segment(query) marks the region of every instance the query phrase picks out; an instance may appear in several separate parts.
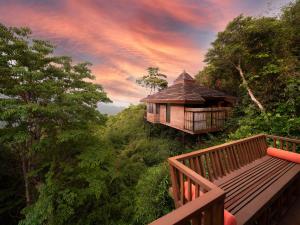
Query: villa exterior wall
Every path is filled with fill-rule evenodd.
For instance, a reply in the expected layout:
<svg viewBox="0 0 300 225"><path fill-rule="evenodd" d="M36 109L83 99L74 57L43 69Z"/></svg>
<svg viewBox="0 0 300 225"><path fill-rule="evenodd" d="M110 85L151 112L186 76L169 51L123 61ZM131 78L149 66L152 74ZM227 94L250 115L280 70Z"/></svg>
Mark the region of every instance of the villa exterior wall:
<svg viewBox="0 0 300 225"><path fill-rule="evenodd" d="M180 129L184 129L184 106L181 106L171 105L170 120L170 126L176 127Z"/></svg>

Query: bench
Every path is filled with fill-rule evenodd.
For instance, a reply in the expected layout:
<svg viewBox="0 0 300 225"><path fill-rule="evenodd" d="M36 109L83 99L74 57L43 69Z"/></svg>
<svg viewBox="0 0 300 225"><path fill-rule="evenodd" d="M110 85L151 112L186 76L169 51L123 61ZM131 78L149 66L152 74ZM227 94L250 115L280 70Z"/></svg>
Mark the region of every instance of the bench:
<svg viewBox="0 0 300 225"><path fill-rule="evenodd" d="M275 136L261 134L255 136L193 152L169 158L171 180L172 182L172 194L176 209L168 214L151 223L151 225L167 225L180 224L185 225L189 224L196 225L222 225L228 220L227 216L234 218L237 225L274 225L282 215L287 211L289 207L299 196L300 184L300 164L295 162L272 156L266 153L269 145L293 153L286 153L289 154L300 153L300 140L286 138ZM276 153L277 149L272 149Z"/></svg>

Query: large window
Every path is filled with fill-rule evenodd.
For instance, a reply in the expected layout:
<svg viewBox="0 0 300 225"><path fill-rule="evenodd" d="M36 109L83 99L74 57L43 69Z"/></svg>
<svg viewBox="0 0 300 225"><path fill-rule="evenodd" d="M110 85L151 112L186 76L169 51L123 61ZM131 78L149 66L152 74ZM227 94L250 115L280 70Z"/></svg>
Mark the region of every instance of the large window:
<svg viewBox="0 0 300 225"><path fill-rule="evenodd" d="M156 114L160 114L160 105L158 104L157 103L155 107L156 109Z"/></svg>
<svg viewBox="0 0 300 225"><path fill-rule="evenodd" d="M148 103L147 106L147 112L149 113L153 113L154 111L154 104L152 103Z"/></svg>

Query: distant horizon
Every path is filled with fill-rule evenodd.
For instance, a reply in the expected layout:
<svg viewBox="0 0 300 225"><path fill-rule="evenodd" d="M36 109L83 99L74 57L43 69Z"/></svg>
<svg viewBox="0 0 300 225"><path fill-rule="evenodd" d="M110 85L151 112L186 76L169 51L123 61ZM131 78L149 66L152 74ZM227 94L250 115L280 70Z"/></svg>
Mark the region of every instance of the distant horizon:
<svg viewBox="0 0 300 225"><path fill-rule="evenodd" d="M274 16L278 14L281 7L292 1L286 0L263 1L255 0L240 1L236 0L201 0L197 1L191 0L185 1L179 0L169 1L157 0L153 1L147 0L116 1L88 0L83 2L68 0L54 2L33 0L26 1L16 0L8 1L0 0L0 22L10 26L27 26L32 29L34 37L49 40L57 46L55 54L71 56L75 62L82 61L88 61L94 64L91 68L96 77L94 82L102 84L109 97L113 100L113 105L126 107L132 104L138 104L140 99L147 95L147 91L136 84L135 80L140 76L147 73L146 69L150 66L156 66L160 68L162 73L167 74L170 84L184 69L193 76L204 66L203 60L205 53L216 36L217 32L222 31L230 21L241 13L247 16Z"/></svg>

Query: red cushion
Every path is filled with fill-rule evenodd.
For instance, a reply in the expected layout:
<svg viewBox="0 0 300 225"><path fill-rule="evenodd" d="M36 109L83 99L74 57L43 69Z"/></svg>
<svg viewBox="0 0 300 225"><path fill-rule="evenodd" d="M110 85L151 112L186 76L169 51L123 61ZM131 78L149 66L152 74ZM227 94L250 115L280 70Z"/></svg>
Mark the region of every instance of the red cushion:
<svg viewBox="0 0 300 225"><path fill-rule="evenodd" d="M224 210L224 225L237 225L237 222L235 216L231 214L231 213L226 210Z"/></svg>
<svg viewBox="0 0 300 225"><path fill-rule="evenodd" d="M226 210L224 210L224 225L237 225L237 222L235 216L231 214L231 213ZM184 183L184 195L187 200L188 198L188 183L186 180ZM195 185L192 184L191 187L191 200L194 200L195 198ZM204 192L200 191L199 196L203 195L203 193Z"/></svg>
<svg viewBox="0 0 300 225"><path fill-rule="evenodd" d="M196 190L194 189L196 189L194 184L191 184L191 200L194 200L196 198L195 196ZM187 200L188 198L188 183L186 180L184 183L184 195ZM203 193L204 192L200 191L199 195L200 197Z"/></svg>
<svg viewBox="0 0 300 225"><path fill-rule="evenodd" d="M267 152L268 155L279 158L285 160L286 160L300 164L300 154L293 152L286 151L284 150L271 147L268 147Z"/></svg>

